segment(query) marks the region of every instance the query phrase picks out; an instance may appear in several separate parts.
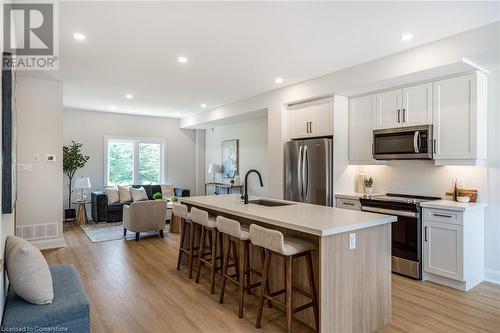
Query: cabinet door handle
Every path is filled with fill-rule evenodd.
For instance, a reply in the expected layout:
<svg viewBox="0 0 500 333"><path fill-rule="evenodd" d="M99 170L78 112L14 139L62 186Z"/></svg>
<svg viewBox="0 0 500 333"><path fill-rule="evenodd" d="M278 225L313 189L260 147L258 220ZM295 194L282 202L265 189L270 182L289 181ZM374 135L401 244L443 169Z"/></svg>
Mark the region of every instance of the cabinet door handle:
<svg viewBox="0 0 500 333"><path fill-rule="evenodd" d="M342 202L343 206L344 205L354 206L356 204L349 202Z"/></svg>
<svg viewBox="0 0 500 333"><path fill-rule="evenodd" d="M313 122L310 122L310 133L313 133Z"/></svg>
<svg viewBox="0 0 500 333"><path fill-rule="evenodd" d="M427 242L427 226L425 226L424 229L424 241Z"/></svg>
<svg viewBox="0 0 500 333"><path fill-rule="evenodd" d="M437 152L437 139L434 139L433 142L433 154L436 154Z"/></svg>
<svg viewBox="0 0 500 333"><path fill-rule="evenodd" d="M309 133L309 122L306 122L306 133Z"/></svg>
<svg viewBox="0 0 500 333"><path fill-rule="evenodd" d="M402 118L404 124L406 121L406 110L404 107L402 110Z"/></svg>
<svg viewBox="0 0 500 333"><path fill-rule="evenodd" d="M433 212L433 216L448 218L452 218L454 216L444 214L434 213Z"/></svg>
<svg viewBox="0 0 500 333"><path fill-rule="evenodd" d="M401 111L402 110L398 109L398 123L401 123Z"/></svg>

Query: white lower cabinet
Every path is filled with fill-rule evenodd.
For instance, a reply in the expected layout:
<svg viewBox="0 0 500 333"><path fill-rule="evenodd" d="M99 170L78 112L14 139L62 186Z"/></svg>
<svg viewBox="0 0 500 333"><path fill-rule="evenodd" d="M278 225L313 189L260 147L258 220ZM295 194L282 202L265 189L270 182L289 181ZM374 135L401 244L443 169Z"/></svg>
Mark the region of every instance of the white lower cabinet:
<svg viewBox="0 0 500 333"><path fill-rule="evenodd" d="M338 197L336 199L336 208L341 208L345 209L361 211L361 205L359 199L354 199Z"/></svg>
<svg viewBox="0 0 500 333"><path fill-rule="evenodd" d="M461 211L431 208L423 208L423 234L422 238L423 246L423 279L465 291L472 288L484 280L484 209L480 208Z"/></svg>

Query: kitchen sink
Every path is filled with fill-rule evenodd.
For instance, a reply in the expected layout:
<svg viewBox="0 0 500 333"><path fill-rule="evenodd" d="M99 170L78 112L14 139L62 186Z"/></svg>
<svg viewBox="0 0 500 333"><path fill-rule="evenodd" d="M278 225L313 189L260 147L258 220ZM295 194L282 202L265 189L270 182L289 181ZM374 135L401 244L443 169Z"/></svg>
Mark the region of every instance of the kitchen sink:
<svg viewBox="0 0 500 333"><path fill-rule="evenodd" d="M265 200L261 199L256 199L258 200L250 200L248 201L249 203L263 206L271 207L284 206L293 205L292 203L288 203L276 201Z"/></svg>

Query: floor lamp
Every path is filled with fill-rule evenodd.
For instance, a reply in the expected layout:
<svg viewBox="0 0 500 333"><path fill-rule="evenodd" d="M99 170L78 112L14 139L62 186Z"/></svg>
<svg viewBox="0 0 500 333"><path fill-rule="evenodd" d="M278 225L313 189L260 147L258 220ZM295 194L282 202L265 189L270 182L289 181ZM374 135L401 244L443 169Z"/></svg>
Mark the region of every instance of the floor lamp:
<svg viewBox="0 0 500 333"><path fill-rule="evenodd" d="M220 168L218 164L212 163L210 163L208 167L208 174L213 174L214 193L217 194L217 188L215 184L215 182L216 174L220 172Z"/></svg>

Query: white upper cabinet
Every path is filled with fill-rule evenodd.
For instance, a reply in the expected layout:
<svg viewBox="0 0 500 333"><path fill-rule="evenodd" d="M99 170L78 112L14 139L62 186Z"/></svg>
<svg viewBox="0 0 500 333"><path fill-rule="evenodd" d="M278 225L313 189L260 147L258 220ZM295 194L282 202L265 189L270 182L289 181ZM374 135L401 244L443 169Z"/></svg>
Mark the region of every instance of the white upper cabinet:
<svg viewBox="0 0 500 333"><path fill-rule="evenodd" d="M423 84L389 91L376 94L376 116L377 120L376 127L380 129L432 124L432 83Z"/></svg>
<svg viewBox="0 0 500 333"><path fill-rule="evenodd" d="M480 72L434 82L434 97L433 101L434 109L433 123L434 127L434 158L437 164L482 164L486 158L487 124L486 120L487 86L487 77Z"/></svg>
<svg viewBox="0 0 500 333"><path fill-rule="evenodd" d="M401 119L403 126L414 126L432 124L433 121L432 116L433 115L432 108L432 83L426 83L402 89L402 100Z"/></svg>
<svg viewBox="0 0 500 333"><path fill-rule="evenodd" d="M372 149L374 114L375 95L369 95L350 99L349 104L349 160L351 164L369 164L375 162L372 156Z"/></svg>
<svg viewBox="0 0 500 333"><path fill-rule="evenodd" d="M399 89L376 94L376 116L377 118L376 127L380 129L383 128L393 128L402 126L402 90Z"/></svg>
<svg viewBox="0 0 500 333"><path fill-rule="evenodd" d="M325 136L329 136L333 135L333 102L331 98L305 103L289 107L287 111L288 115L288 134L289 138L299 138Z"/></svg>

